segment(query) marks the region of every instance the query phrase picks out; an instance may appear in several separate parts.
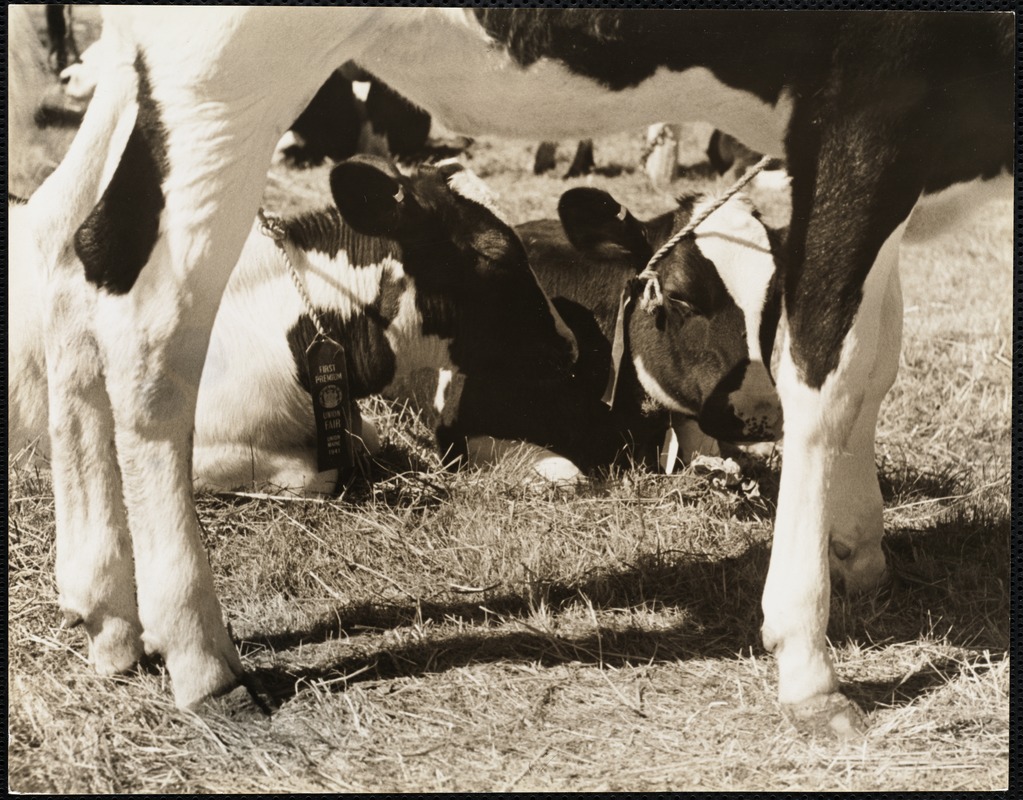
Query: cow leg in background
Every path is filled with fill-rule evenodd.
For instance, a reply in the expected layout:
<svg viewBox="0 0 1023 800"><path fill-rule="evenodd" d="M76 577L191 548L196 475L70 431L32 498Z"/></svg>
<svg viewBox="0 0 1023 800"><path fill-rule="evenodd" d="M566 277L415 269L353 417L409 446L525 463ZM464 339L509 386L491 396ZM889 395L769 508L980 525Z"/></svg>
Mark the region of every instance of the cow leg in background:
<svg viewBox="0 0 1023 800"><path fill-rule="evenodd" d="M534 175L541 175L555 168L556 162L556 154L558 143L550 141L543 141L537 147L534 158L533 171Z"/></svg>
<svg viewBox="0 0 1023 800"><path fill-rule="evenodd" d="M653 186L658 189L665 189L672 183L677 172L678 160L678 147L682 128L676 124L657 123L648 127L646 138L646 147L643 163L644 168L650 179Z"/></svg>
<svg viewBox="0 0 1023 800"><path fill-rule="evenodd" d="M74 256L71 241L75 230L98 198L108 154L116 160L124 146L126 126L117 127L122 116L130 124L134 118L135 76L130 67L110 72L94 99L64 160L30 199L29 208L41 268L47 268L45 340L49 403L49 422L56 525L56 578L60 605L67 624L82 624L90 640L90 660L102 675L129 669L142 653L131 546L116 459L110 403L103 382L102 365L92 326L97 289L86 281L82 265Z"/></svg>
<svg viewBox="0 0 1023 800"><path fill-rule="evenodd" d="M578 142L575 154L569 168L565 174L565 178L571 178L584 176L594 171L595 164L592 139L585 139Z"/></svg>
<svg viewBox="0 0 1023 800"><path fill-rule="evenodd" d="M776 654L779 667L779 699L799 724L842 734L861 725L859 710L838 691L838 683L825 640L830 598L829 549L850 586L861 589L876 584L884 575L881 502L873 456L873 436L879 406L896 373L901 331L901 298L898 286L897 251L905 223L922 186L919 168L897 143L911 140L901 121L913 98L887 98L866 103L871 113L849 113L805 109L816 116L815 125L805 125L808 140L787 142L793 173L792 267L785 279L785 333L777 382L784 409L784 456L771 560L763 597L765 645Z"/></svg>

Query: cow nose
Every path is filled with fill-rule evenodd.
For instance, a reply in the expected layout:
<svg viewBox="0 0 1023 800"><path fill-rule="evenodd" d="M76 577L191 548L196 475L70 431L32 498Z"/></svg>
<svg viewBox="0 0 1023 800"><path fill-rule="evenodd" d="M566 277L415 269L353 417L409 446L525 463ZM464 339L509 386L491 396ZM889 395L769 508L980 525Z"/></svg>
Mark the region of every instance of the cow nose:
<svg viewBox="0 0 1023 800"><path fill-rule="evenodd" d="M781 437L783 417L780 402L773 398L764 398L756 401L747 409L737 413L738 418L742 421L744 438L749 440L770 441L776 440Z"/></svg>

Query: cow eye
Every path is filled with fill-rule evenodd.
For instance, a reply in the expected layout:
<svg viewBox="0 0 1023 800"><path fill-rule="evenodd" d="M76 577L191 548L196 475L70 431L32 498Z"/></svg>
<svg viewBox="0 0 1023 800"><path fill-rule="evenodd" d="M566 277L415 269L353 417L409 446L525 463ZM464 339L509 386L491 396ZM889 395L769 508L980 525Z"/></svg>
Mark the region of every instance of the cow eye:
<svg viewBox="0 0 1023 800"><path fill-rule="evenodd" d="M686 316L699 314L700 313L696 306L688 300L680 296L676 295L668 294L665 299L670 303L672 307L681 312Z"/></svg>

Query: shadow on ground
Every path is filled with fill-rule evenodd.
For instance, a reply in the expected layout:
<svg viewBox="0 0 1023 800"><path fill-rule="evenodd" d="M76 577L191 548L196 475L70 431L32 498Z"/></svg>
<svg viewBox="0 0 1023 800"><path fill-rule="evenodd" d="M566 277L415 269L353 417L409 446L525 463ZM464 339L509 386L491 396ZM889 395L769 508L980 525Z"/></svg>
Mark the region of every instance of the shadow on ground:
<svg viewBox="0 0 1023 800"><path fill-rule="evenodd" d="M342 690L348 682L406 677L477 664L503 661L537 663L547 666L576 662L615 667L692 659L734 659L739 653L762 653L760 597L770 551L764 543L754 543L739 557L717 560L672 560L654 556L622 569L597 575L577 585L536 584L515 592L478 594L477 599L385 605L369 604L337 608L334 615L307 628L251 637L240 643L243 652L262 647L278 652L344 638L348 656L323 667L275 667L256 670L254 677L277 704L292 698L300 684L327 680ZM836 645L849 641L871 649L938 638L978 653L1005 651L1009 642L1008 520L970 519L955 518L928 531L899 532L887 538L893 580L877 592L856 599L834 594L828 636ZM982 671L988 667L946 658L889 681L850 683L844 690L866 710L905 704L952 680L965 669ZM559 625L559 615L590 603L599 614L596 626ZM626 612L641 606L647 612L672 611L661 616L671 624L653 627ZM398 635L389 642L377 635L384 631L411 631L434 625L427 636ZM549 610L550 629L536 619L540 605ZM457 633L445 634L442 625L458 622Z"/></svg>

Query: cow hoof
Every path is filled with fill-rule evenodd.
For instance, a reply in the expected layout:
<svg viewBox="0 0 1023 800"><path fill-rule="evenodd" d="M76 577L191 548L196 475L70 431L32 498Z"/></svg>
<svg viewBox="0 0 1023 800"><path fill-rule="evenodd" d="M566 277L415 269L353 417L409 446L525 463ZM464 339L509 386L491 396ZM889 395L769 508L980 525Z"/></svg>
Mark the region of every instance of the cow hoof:
<svg viewBox="0 0 1023 800"><path fill-rule="evenodd" d="M270 711L267 705L249 685L238 684L193 705L188 709L200 715L212 715L226 717L236 721L261 721L267 719L270 715Z"/></svg>
<svg viewBox="0 0 1023 800"><path fill-rule="evenodd" d="M866 717L857 705L839 692L833 692L826 695L813 697L800 703L784 704L783 709L786 716L801 733L817 737L833 738L842 741L854 741L862 738L867 726Z"/></svg>
<svg viewBox="0 0 1023 800"><path fill-rule="evenodd" d="M143 655L143 649L139 629L136 625L126 620L109 617L95 634L89 632L90 625L85 626L90 638L90 661L98 674L110 676L123 673L132 669Z"/></svg>
<svg viewBox="0 0 1023 800"><path fill-rule="evenodd" d="M879 589L891 579L883 550L879 546L854 553L848 546L836 541L832 541L830 549L832 573L847 594L853 595L862 594Z"/></svg>
<svg viewBox="0 0 1023 800"><path fill-rule="evenodd" d="M242 682L243 668L233 644L229 640L227 646L220 648L182 648L163 652L164 661L171 678L175 702L179 708L193 710L208 700L229 693Z"/></svg>

